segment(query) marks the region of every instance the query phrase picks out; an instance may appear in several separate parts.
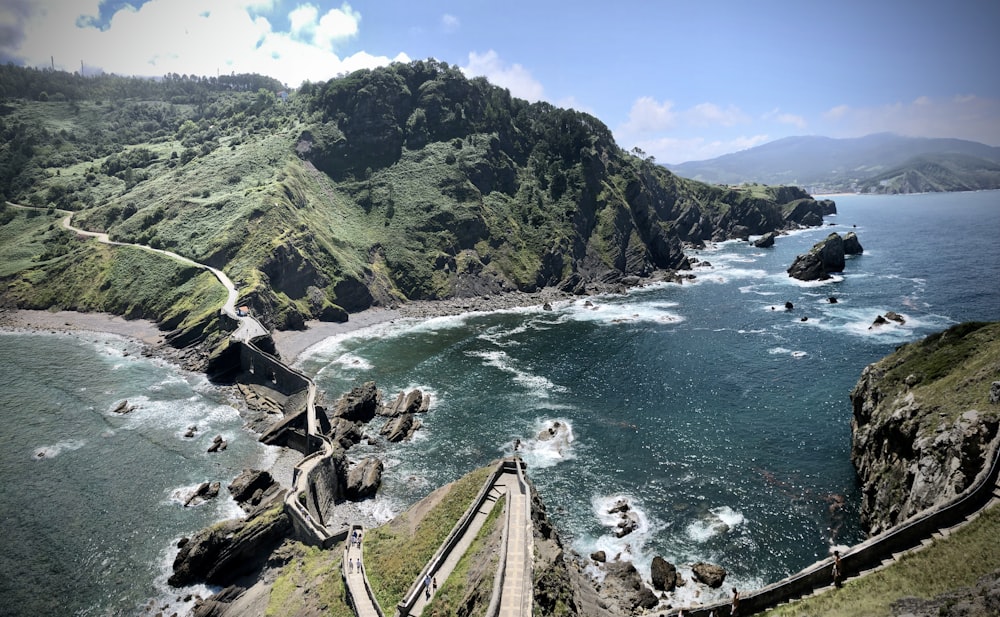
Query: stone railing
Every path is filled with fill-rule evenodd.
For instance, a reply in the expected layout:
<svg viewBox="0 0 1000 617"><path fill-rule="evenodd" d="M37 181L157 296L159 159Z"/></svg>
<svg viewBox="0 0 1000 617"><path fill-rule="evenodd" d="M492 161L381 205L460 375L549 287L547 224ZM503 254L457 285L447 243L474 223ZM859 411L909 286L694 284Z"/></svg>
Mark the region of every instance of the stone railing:
<svg viewBox="0 0 1000 617"><path fill-rule="evenodd" d="M951 502L922 511L901 524L848 549L841 554L842 578L854 576L877 567L900 553L916 548L941 530L956 526L988 504L993 499L1000 473L1000 433L994 439L990 448L991 455L986 459L991 463L982 469L971 485ZM741 593L740 609L743 615L761 612L785 602L797 599L832 584L833 558L826 558L787 578L758 590ZM685 615L692 617L707 617L711 611L718 617L725 617L730 614L729 601L685 609Z"/></svg>

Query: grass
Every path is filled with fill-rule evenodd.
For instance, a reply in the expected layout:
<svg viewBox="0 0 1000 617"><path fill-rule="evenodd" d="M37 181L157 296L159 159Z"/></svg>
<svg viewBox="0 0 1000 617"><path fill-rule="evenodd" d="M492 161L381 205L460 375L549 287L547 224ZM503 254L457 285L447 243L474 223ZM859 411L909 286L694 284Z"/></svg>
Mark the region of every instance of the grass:
<svg viewBox="0 0 1000 617"><path fill-rule="evenodd" d="M467 606L466 599L473 595L478 595L481 601L475 604L476 611L468 613L469 617L485 615L493 588L494 574L499 563L499 536L495 537L500 530L500 518L505 511L506 496L502 496L495 504L469 549L462 557L454 570L435 595L430 604L425 607L422 614L431 617L445 617L462 614L461 609Z"/></svg>
<svg viewBox="0 0 1000 617"><path fill-rule="evenodd" d="M1000 508L992 507L981 514L976 520L944 539L938 539L923 550L904 555L899 561L884 569L864 577L846 582L842 588L784 606L766 613L774 617L874 617L891 615L891 603L903 597L933 598L938 595L974 585L979 578L1000 569L1000 552L997 548L997 539L1000 535Z"/></svg>
<svg viewBox="0 0 1000 617"><path fill-rule="evenodd" d="M39 265L40 259L47 251L49 244L53 241L61 241L59 222L61 217L58 213L49 214L42 210L27 210L7 206L3 212L11 219L4 224L0 224L0 278L4 278Z"/></svg>
<svg viewBox="0 0 1000 617"><path fill-rule="evenodd" d="M971 322L958 325L940 333L902 347L898 351L879 362L879 367L886 371L883 381L888 391L885 398L904 392L906 379L911 375L920 380L909 390L925 412L926 419L921 430L926 433L946 421L951 422L968 409L978 409L981 413L996 414L989 402L989 383L1000 378L1000 323Z"/></svg>
<svg viewBox="0 0 1000 617"><path fill-rule="evenodd" d="M391 612L403 598L426 564L432 557L469 506L491 472L493 467L484 467L468 474L451 485L446 495L417 522L411 533L412 509L385 525L367 532L365 542L365 564L373 591L378 602L384 611Z"/></svg>
<svg viewBox="0 0 1000 617"><path fill-rule="evenodd" d="M328 617L354 617L354 613L346 601L346 592L341 573L341 568L343 545L339 544L327 550L296 543L293 550L298 554L285 566L273 584L265 613L266 617L280 617L307 614L322 614ZM309 590L309 593L302 593L303 589Z"/></svg>

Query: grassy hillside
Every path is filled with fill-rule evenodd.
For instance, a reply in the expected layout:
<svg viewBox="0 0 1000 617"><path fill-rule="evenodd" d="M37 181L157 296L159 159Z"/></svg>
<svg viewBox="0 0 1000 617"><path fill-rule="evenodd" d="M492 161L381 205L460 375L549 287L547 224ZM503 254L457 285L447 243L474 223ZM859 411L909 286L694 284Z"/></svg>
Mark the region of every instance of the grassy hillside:
<svg viewBox="0 0 1000 617"><path fill-rule="evenodd" d="M689 267L681 246L798 226L812 209L812 225L822 208L797 188L760 186L746 190L731 190L678 178L659 165L619 149L606 126L590 115L517 99L482 79L467 80L457 68L428 60L361 71L321 84L307 84L286 97L275 94L279 85L258 76L234 76L221 80L172 76L160 82L108 77L84 80L64 74L3 67L8 95L0 109L0 194L17 203L74 210L74 224L109 233L113 239L164 248L225 270L240 288L241 296L270 327L299 328L310 318L344 320L351 311L410 300L470 296L556 287L576 293L615 289L656 273ZM2 274L7 302L20 306L55 306L63 291L46 288L76 271L63 269L61 279L48 259L27 263L44 252L21 238L22 256ZM137 292L142 301L127 310L163 321L174 313ZM88 306L122 310L123 299L106 297L99 286ZM49 236L49 253L69 250L72 238ZM31 286L14 284L27 266L37 273ZM4 233L17 236L17 225Z"/></svg>

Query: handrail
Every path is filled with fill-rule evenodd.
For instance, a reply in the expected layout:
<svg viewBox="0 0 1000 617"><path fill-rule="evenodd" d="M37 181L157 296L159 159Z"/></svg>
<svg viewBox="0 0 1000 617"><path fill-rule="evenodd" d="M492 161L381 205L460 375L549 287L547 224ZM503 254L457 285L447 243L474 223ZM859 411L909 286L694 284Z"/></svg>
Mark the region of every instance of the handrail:
<svg viewBox="0 0 1000 617"><path fill-rule="evenodd" d="M992 463L982 469L968 488L948 503L930 507L916 514L901 524L856 545L841 554L841 565L844 575L859 573L877 566L897 553L915 548L938 531L957 525L970 515L980 510L991 501L1000 475L1000 431L991 443ZM793 600L832 583L830 574L833 558L825 558L789 577L760 589L741 594L740 606L746 615L776 607L781 602ZM728 600L684 610L689 617L706 617L712 610L717 614L727 614Z"/></svg>
<svg viewBox="0 0 1000 617"><path fill-rule="evenodd" d="M456 523L445 540L428 563L423 568L405 596L397 605L397 611L400 616L406 616L417 601L424 581L428 576L433 576L441 564L468 528L476 514L481 507L496 481L504 472L504 461L500 461L481 488L476 497L462 516Z"/></svg>
<svg viewBox="0 0 1000 617"><path fill-rule="evenodd" d="M505 504L505 522L501 539L501 548L496 572L494 578L493 589L491 595L491 599L486 612L486 617L498 617L502 595L502 589L506 572L505 573L508 554L508 542L511 525L511 521L513 505L509 494Z"/></svg>

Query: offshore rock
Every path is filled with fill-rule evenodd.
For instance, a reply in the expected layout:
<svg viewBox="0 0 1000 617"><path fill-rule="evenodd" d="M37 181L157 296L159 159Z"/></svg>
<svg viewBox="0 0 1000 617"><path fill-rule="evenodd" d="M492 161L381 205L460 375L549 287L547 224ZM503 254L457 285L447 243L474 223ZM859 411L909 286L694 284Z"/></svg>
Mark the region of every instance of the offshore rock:
<svg viewBox="0 0 1000 617"><path fill-rule="evenodd" d="M789 276L803 281L822 280L830 279L830 272L843 272L845 265L844 239L836 233L831 233L827 238L815 244L808 253L797 256L794 262L787 270Z"/></svg>
<svg viewBox="0 0 1000 617"><path fill-rule="evenodd" d="M424 395L420 389L415 389L408 393L400 392L395 400L392 404L384 405L379 409L378 414L385 417L394 418L407 413L413 414L427 411L430 404L430 395Z"/></svg>
<svg viewBox="0 0 1000 617"><path fill-rule="evenodd" d="M692 571L695 579L707 585L712 588L719 588L723 583L727 574L726 570L720 566L703 562L697 562L692 567Z"/></svg>
<svg viewBox="0 0 1000 617"><path fill-rule="evenodd" d="M863 249L854 231L850 231L844 237L844 252L848 255L858 255L863 253Z"/></svg>
<svg viewBox="0 0 1000 617"><path fill-rule="evenodd" d="M268 471L249 469L244 469L227 488L235 501L248 510L253 508L268 500L275 494L281 491L281 488Z"/></svg>
<svg viewBox="0 0 1000 617"><path fill-rule="evenodd" d="M608 562L604 567L606 574L602 592L611 599L616 601L628 614L637 614L655 607L659 602L653 591L646 587L632 562L622 561Z"/></svg>
<svg viewBox="0 0 1000 617"><path fill-rule="evenodd" d="M767 248L773 246L776 238L778 234L775 232L768 232L753 242L753 246L760 248Z"/></svg>

